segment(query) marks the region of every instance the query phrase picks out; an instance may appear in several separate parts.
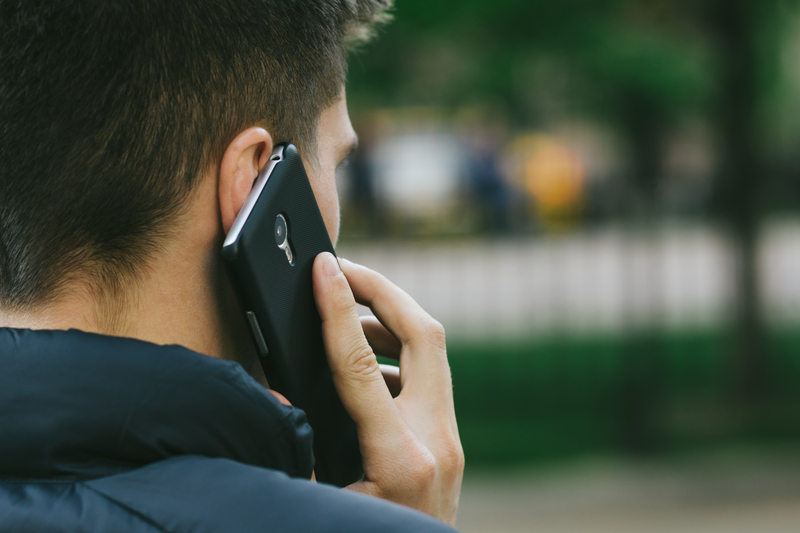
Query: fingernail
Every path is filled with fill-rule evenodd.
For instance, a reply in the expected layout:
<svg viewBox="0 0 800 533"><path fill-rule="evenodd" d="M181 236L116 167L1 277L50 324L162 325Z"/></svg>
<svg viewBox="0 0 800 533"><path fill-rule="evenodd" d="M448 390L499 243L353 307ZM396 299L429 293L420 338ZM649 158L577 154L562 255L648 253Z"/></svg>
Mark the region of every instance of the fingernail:
<svg viewBox="0 0 800 533"><path fill-rule="evenodd" d="M341 272L339 265L334 256L330 253L324 251L323 264L323 271L327 277L334 277L338 276Z"/></svg>

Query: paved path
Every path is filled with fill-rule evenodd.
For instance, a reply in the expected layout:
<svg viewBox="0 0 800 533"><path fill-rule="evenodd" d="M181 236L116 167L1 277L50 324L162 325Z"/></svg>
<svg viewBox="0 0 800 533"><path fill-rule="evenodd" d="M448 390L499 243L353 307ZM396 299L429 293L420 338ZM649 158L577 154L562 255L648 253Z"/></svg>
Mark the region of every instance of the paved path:
<svg viewBox="0 0 800 533"><path fill-rule="evenodd" d="M760 455L736 453L704 457L673 463L598 461L547 470L532 470L503 474L487 472L467 472L461 502L458 527L464 533L635 533L685 532L690 533L777 533L800 532L800 453Z"/></svg>

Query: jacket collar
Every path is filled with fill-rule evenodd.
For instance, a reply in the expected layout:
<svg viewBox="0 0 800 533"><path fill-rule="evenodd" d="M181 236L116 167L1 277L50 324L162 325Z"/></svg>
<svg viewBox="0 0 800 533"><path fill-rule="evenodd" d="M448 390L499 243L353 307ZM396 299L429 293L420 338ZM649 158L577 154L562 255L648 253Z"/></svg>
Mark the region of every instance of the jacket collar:
<svg viewBox="0 0 800 533"><path fill-rule="evenodd" d="M302 410L282 405L237 364L198 354L179 346L159 346L142 341L97 335L76 331L33 331L0 328L0 477L52 478L59 477L93 478L120 472L178 455L190 454L228 458L251 465L282 470L293 476L309 477L313 468L312 431Z"/></svg>

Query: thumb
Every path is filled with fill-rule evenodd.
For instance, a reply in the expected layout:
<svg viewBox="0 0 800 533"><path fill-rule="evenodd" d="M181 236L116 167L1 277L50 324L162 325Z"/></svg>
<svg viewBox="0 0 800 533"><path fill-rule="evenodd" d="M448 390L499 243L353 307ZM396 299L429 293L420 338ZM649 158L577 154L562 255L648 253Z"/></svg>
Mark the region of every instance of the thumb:
<svg viewBox="0 0 800 533"><path fill-rule="evenodd" d="M343 405L356 424L360 435L386 434L395 426L400 415L385 383L375 355L365 337L351 289L334 256L326 252L317 256L313 266L313 280L316 303L322 322L322 332L333 380Z"/></svg>
<svg viewBox="0 0 800 533"><path fill-rule="evenodd" d="M287 398L280 393L274 390L268 388L268 392L272 393L278 400L280 403L286 406L291 406L293 405L289 402Z"/></svg>

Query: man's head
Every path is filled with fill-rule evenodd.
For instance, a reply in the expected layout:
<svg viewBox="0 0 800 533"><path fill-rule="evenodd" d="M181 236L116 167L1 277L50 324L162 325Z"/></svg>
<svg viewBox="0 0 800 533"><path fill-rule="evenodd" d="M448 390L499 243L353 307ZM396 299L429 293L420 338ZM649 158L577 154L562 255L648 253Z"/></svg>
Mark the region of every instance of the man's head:
<svg viewBox="0 0 800 533"><path fill-rule="evenodd" d="M347 43L386 10L390 0L169 0L0 0L0 309L24 311L53 302L78 279L97 294L116 295L137 278L171 233L172 223L181 215L204 176L221 164L231 144L247 130L266 131L274 142L288 141L297 144L308 163L318 160L318 119L341 99L345 76Z"/></svg>

